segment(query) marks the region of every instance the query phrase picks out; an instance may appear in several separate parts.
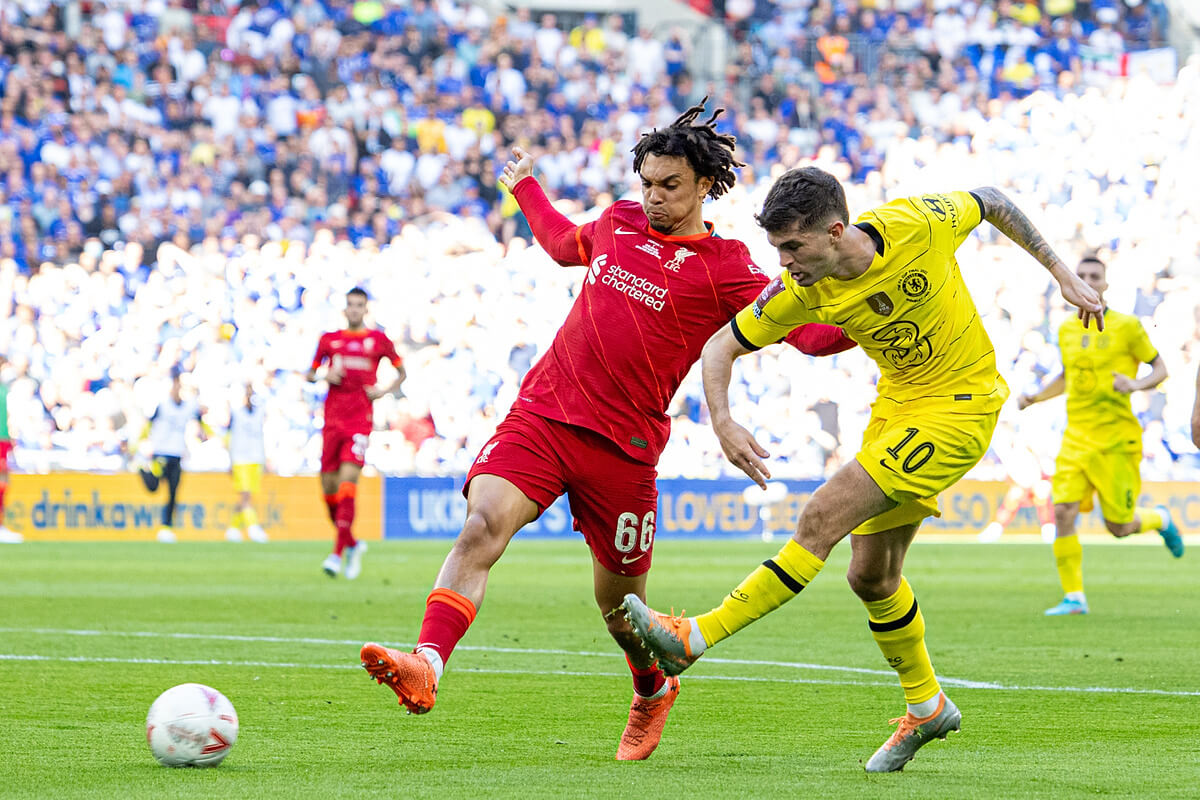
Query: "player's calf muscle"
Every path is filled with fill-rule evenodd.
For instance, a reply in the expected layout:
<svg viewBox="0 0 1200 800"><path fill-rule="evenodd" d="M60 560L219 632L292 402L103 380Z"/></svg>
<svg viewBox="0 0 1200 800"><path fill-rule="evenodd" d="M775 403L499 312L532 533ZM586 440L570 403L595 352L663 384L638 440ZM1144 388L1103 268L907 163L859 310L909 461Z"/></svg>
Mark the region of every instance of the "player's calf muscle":
<svg viewBox="0 0 1200 800"><path fill-rule="evenodd" d="M512 533L505 533L501 525L486 514L477 511L468 514L463 527L454 545L454 549L463 557L474 562L484 562L489 567L497 561L502 554Z"/></svg>

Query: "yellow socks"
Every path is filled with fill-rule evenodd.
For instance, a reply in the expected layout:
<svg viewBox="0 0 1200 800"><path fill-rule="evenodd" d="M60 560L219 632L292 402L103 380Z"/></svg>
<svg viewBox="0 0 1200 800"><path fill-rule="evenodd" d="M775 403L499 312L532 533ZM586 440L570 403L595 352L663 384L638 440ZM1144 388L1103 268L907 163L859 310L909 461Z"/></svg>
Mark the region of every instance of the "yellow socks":
<svg viewBox="0 0 1200 800"><path fill-rule="evenodd" d="M1135 509L1136 515L1140 522L1138 532L1142 533L1150 531L1160 531L1166 527L1166 521L1161 512L1156 509L1139 507Z"/></svg>
<svg viewBox="0 0 1200 800"><path fill-rule="evenodd" d="M243 513L239 511L235 511L232 516L231 521L231 527L241 530L245 529L242 521L243 519Z"/></svg>
<svg viewBox="0 0 1200 800"><path fill-rule="evenodd" d="M863 601L869 613L869 624L872 634L890 666L898 673L905 695L906 701L910 706L925 702L938 696L940 689L924 642L925 624L910 586L902 576L899 589L891 596L881 601Z"/></svg>
<svg viewBox="0 0 1200 800"><path fill-rule="evenodd" d="M238 527L248 528L258 524L258 518L256 512L253 508L249 508L244 511L241 514L242 525Z"/></svg>
<svg viewBox="0 0 1200 800"><path fill-rule="evenodd" d="M824 561L811 554L790 538L779 553L759 566L731 592L717 608L696 618L696 622L706 644L710 646L734 633L776 609L795 596L817 575L824 565Z"/></svg>
<svg viewBox="0 0 1200 800"><path fill-rule="evenodd" d="M1073 592L1082 597L1083 589L1082 564L1082 549L1077 535L1056 538L1053 542L1053 550L1060 581L1065 595L1073 596Z"/></svg>

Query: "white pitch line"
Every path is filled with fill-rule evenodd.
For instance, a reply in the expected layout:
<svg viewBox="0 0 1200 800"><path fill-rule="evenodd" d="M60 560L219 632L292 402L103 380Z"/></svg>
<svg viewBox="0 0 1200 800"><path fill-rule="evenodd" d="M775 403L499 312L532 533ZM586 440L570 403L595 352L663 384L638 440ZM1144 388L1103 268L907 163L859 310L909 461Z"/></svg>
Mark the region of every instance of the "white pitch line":
<svg viewBox="0 0 1200 800"><path fill-rule="evenodd" d="M364 639L336 639L305 637L252 636L245 635L142 631L108 631L84 629L24 628L0 628L0 633L25 633L35 635L52 635L98 637L164 638L182 640L200 640L289 644L350 645L360 648ZM861 674L894 676L894 671L844 666L763 660L746 660L712 657L704 659L706 663L764 666L857 673ZM572 650L458 645L455 650L494 653L546 655L561 655L581 657L624 658L623 653L617 652L576 651ZM394 642L389 644L407 648L415 647L415 643ZM952 681L957 679L942 679Z"/></svg>
<svg viewBox="0 0 1200 800"><path fill-rule="evenodd" d="M298 644L361 645L362 639L333 639L306 637L249 636L245 635L142 631L105 631L89 629L71 629L0 627L0 633L24 633L36 635L59 635L93 637L121 637ZM976 689L1084 693L1134 694L1173 696L1200 696L1200 691L1147 689L1128 687L1021 686L940 676L939 683L957 688ZM706 664L724 664L738 666L759 666L895 677L893 671L855 667L783 661L736 659L712 657L704 659ZM186 661L157 660L153 659L131 660L79 657L73 660L119 663L239 665L290 668L332 669L336 668L355 669L354 665L334 665L206 660ZM481 646L458 646L458 650L529 655L557 655L610 658L623 657L623 653ZM894 685L893 681L868 683L812 679L784 679L732 676L692 675L693 679L841 685ZM469 671L497 674L585 675L600 676L624 673L608 673L551 671L463 669ZM22 660L17 656L0 654L0 660ZM31 657L25 660L55 660L49 657ZM412 643L393 643L405 648L416 646Z"/></svg>
<svg viewBox="0 0 1200 800"><path fill-rule="evenodd" d="M22 654L0 653L0 661L91 663L170 665L257 667L287 669L333 669L342 670L359 669L359 665L343 664L309 664L288 662L236 661L229 660L207 659L122 658L118 657L80 656L52 656L36 654Z"/></svg>
<svg viewBox="0 0 1200 800"><path fill-rule="evenodd" d="M321 664L286 662L241 661L208 659L131 658L0 653L0 662L44 662L134 664L174 666L216 666L273 668L277 669L358 670L359 666L347 664ZM1108 687L1028 686L961 681L958 688L998 691L1035 691L1088 694L1122 694L1176 697L1200 697L1200 691L1178 691L1151 689ZM745 676L724 676L700 674L689 674L688 681L721 681L795 685L866 686L895 687L895 681L866 681ZM628 673L560 670L509 670L471 667L457 669L458 672L499 675L526 675L623 678Z"/></svg>

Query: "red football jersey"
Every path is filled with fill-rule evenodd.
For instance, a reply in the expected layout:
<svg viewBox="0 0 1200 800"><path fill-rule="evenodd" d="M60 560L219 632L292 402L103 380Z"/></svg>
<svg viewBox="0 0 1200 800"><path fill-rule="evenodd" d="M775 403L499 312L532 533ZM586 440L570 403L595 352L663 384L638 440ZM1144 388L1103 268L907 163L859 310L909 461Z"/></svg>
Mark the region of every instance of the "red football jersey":
<svg viewBox="0 0 1200 800"><path fill-rule="evenodd" d="M330 384L325 402L325 425L369 431L372 423L372 403L366 392L366 388L375 384L379 362L386 359L399 369L402 363L391 340L380 330L364 329L359 331L343 330L325 333L321 336L312 364L314 370L327 360L331 365L339 360L345 370L343 380L338 384Z"/></svg>
<svg viewBox="0 0 1200 800"><path fill-rule="evenodd" d="M515 194L541 246L560 264L590 266L575 302L549 349L527 372L514 405L549 418L594 430L616 443L629 456L646 463L656 463L670 433L669 403L709 338L756 298L769 279L753 262L743 242L717 237L708 222L706 232L692 236L667 236L652 230L640 204L625 200L613 204L595 221L576 226L552 208L536 180L529 178L517 184ZM808 324L792 332L787 341L807 353L834 353L855 346L837 327Z"/></svg>

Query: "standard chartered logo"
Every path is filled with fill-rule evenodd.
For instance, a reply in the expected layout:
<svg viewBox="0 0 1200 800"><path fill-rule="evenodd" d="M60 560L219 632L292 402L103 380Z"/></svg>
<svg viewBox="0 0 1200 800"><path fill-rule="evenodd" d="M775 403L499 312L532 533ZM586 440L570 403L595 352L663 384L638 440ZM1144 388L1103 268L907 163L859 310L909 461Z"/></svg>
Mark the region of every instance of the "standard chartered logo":
<svg viewBox="0 0 1200 800"><path fill-rule="evenodd" d="M607 256L602 254L593 259L588 271L587 282L592 285L597 282L615 289L633 300L657 311L661 311L665 304L666 288L658 285L643 277L634 274L615 265L606 268Z"/></svg>

